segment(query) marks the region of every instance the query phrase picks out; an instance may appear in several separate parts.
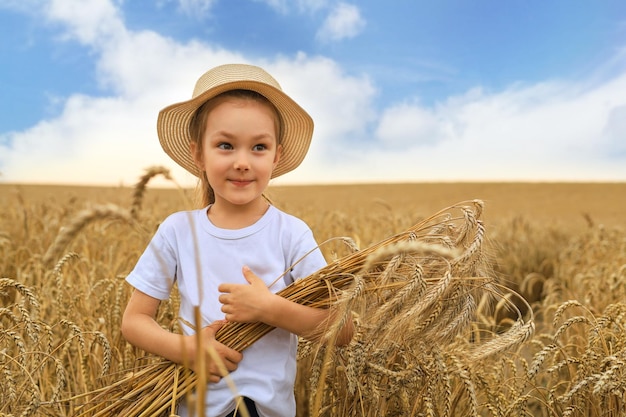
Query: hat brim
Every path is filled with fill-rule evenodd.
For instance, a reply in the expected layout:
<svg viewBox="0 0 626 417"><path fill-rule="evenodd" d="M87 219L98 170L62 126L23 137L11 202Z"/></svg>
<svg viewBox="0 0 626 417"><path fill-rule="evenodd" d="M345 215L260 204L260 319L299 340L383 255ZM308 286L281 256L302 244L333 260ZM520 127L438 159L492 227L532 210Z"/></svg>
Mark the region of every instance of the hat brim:
<svg viewBox="0 0 626 417"><path fill-rule="evenodd" d="M309 149L314 127L313 121L309 114L281 90L265 83L251 80L239 80L220 84L187 101L177 103L169 106L160 111L157 120L157 131L160 143L164 150L175 162L194 175L199 177L201 173L193 160L190 150L190 123L197 109L208 100L226 91L238 89L255 91L267 98L277 109L281 118L281 139L282 151L280 160L272 173L271 178L277 177L291 171L300 165Z"/></svg>

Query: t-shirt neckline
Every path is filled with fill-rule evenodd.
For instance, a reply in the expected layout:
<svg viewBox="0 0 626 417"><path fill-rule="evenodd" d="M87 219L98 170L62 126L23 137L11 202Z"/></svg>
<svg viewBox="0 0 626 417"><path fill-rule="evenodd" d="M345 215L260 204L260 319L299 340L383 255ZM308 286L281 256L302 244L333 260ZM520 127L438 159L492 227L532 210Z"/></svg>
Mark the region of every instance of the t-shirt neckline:
<svg viewBox="0 0 626 417"><path fill-rule="evenodd" d="M277 213L277 209L273 205L269 205L267 210L260 219L251 225L238 229L226 229L218 227L211 222L207 214L210 207L210 205L200 210L197 210L196 214L198 218L199 223L204 231L217 238L224 239L240 239L252 235L256 233L267 225Z"/></svg>

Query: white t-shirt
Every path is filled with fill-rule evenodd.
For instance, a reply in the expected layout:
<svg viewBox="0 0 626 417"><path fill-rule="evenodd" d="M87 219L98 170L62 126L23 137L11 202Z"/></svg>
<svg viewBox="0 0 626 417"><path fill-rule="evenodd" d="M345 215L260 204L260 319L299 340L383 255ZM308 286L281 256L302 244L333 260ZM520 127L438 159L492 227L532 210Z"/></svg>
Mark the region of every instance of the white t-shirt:
<svg viewBox="0 0 626 417"><path fill-rule="evenodd" d="M245 264L269 286L290 267L317 246L311 230L303 221L270 206L262 218L251 226L235 230L219 228L209 222L206 209L174 213L164 220L127 279L132 286L154 298L165 300L169 298L173 283L177 283L181 298L180 317L194 324L193 306L200 305L203 327L216 320L225 319L218 300L220 283L247 283L241 271ZM264 417L291 417L295 415L294 385L296 372L297 336L281 329L275 329L243 351L243 359L236 370L230 374L240 395L246 396L255 401L259 414ZM224 416L235 407L234 396L224 378L218 383L208 383L206 416ZM270 287L271 292L277 292L296 280L307 276L324 267L326 263L320 251L315 250L300 262L287 274ZM184 399L178 414L186 415ZM192 334L193 330L183 325L184 334Z"/></svg>

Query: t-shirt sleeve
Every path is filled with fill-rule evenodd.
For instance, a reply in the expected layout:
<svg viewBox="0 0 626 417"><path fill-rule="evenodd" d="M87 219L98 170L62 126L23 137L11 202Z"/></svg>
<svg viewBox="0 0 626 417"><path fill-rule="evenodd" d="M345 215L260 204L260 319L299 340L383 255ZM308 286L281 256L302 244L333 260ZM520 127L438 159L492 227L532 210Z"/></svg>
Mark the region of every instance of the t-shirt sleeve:
<svg viewBox="0 0 626 417"><path fill-rule="evenodd" d="M160 225L157 231L144 252L139 259L131 273L127 276L126 281L135 288L154 298L161 300L165 300L169 298L172 287L175 281L177 266L177 256L171 241L175 236L172 228L167 221Z"/></svg>
<svg viewBox="0 0 626 417"><path fill-rule="evenodd" d="M302 233L294 246L294 252L292 258L292 264L296 262L302 258L302 260L295 265L292 270L291 273L292 282L299 279L304 278L316 272L327 265L322 253L320 250L311 230L307 227L305 231Z"/></svg>

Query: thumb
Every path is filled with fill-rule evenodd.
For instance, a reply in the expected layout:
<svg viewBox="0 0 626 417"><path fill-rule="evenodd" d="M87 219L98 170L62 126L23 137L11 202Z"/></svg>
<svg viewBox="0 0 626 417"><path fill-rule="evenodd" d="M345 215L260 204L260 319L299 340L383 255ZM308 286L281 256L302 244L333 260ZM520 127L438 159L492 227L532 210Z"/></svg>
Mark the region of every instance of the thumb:
<svg viewBox="0 0 626 417"><path fill-rule="evenodd" d="M214 336L217 331L225 324L228 322L225 320L217 320L205 327L205 328L207 332L213 336Z"/></svg>
<svg viewBox="0 0 626 417"><path fill-rule="evenodd" d="M248 266L243 266L242 268L242 272L247 282L252 285L261 280Z"/></svg>

